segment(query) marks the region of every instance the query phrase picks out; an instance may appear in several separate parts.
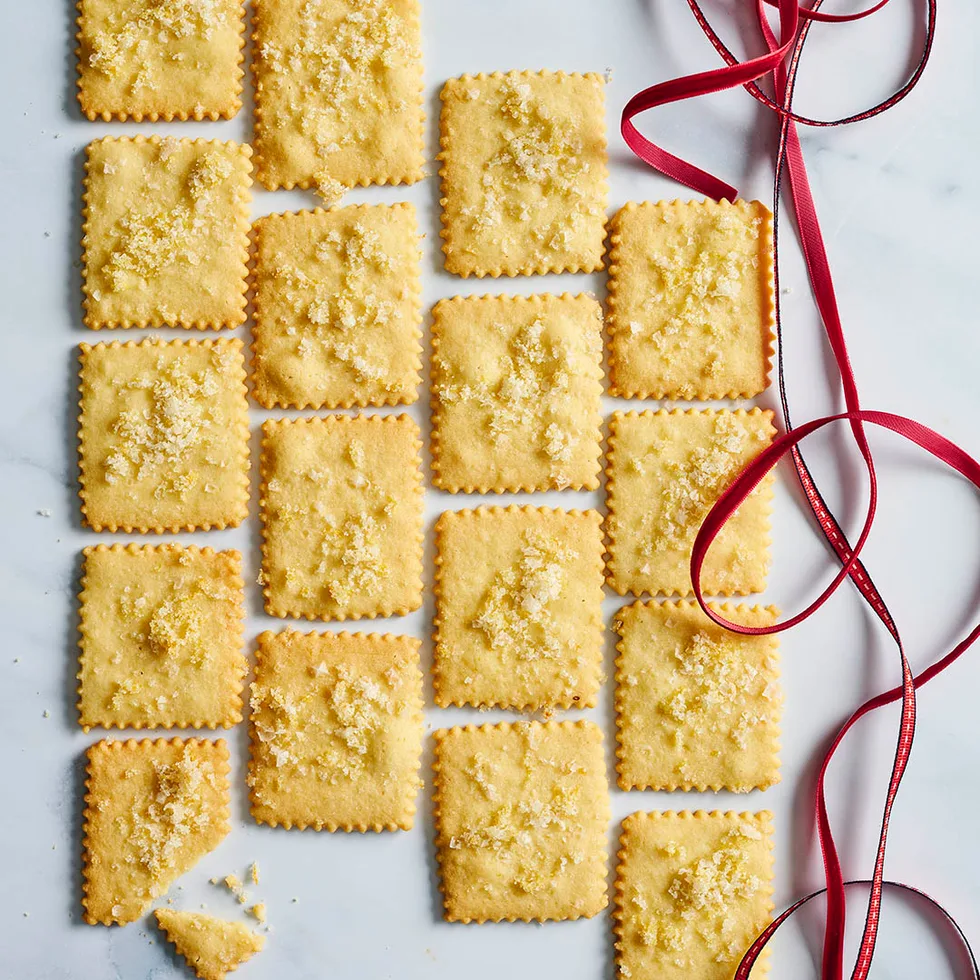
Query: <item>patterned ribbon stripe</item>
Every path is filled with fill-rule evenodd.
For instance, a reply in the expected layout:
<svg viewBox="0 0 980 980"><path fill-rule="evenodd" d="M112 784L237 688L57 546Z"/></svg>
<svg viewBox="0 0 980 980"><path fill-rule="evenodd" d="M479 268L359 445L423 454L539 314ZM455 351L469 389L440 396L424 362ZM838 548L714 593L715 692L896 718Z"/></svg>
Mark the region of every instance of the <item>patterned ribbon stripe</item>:
<svg viewBox="0 0 980 980"><path fill-rule="evenodd" d="M950 914L928 895L910 885L884 880L884 864L890 816L912 748L916 722L916 690L960 657L980 635L980 623L949 653L916 676L911 671L897 626L860 557L872 527L877 504L877 476L864 425L873 424L895 432L953 468L980 490L980 463L940 434L908 418L862 408L847 350L827 255L806 171L797 125L825 127L845 125L876 116L900 102L915 87L926 67L935 35L937 0L926 0L926 30L922 52L906 83L887 99L852 116L822 121L796 113L792 106L796 79L804 47L813 23L848 23L871 15L887 5L887 0L854 14L823 14L821 0L804 9L797 0L756 0L757 21L769 53L740 63L705 18L697 0L687 0L693 14L727 66L654 85L633 97L622 112L622 137L637 156L658 171L711 198L734 200L738 193L729 184L654 144L635 128L633 116L658 106L740 86L780 117L779 137L775 148L773 198L776 286L775 319L778 338L778 383L786 432L744 469L718 501L701 526L692 551L691 574L696 598L707 615L719 625L741 634L765 634L785 631L809 618L849 577L896 642L903 683L859 705L839 730L819 769L815 797L816 820L827 886L800 899L780 913L744 954L734 980L744 980L777 929L802 906L821 894L828 896L821 976L825 980L842 980L847 885L863 885L870 890L864 927L852 979L867 979L876 946L883 888L890 887L916 895L941 914L965 948L973 977L980 979L980 969L966 936ZM708 607L701 592L700 575L705 555L717 534L757 484L788 454L791 458L806 499L820 530L842 565L828 587L805 610L771 627L746 627L729 621ZM868 880L845 881L827 810L825 783L828 766L847 733L864 715L899 700L902 704L901 719L880 829L873 874ZM846 411L793 427L785 384L779 296L779 207L785 175L788 181L789 199L812 290L839 371ZM853 547L824 500L801 453L800 444L809 434L838 421L847 421L868 473L869 503L863 526ZM779 34L774 33L766 15L766 5L778 8ZM764 92L756 80L772 75L773 97Z"/></svg>

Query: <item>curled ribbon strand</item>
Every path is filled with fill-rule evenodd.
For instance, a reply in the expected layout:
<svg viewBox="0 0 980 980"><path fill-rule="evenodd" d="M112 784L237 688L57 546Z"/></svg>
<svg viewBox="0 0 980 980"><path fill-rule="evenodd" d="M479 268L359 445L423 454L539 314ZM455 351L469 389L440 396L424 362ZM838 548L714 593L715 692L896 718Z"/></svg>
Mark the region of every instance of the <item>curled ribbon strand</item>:
<svg viewBox="0 0 980 980"><path fill-rule="evenodd" d="M816 818L827 887L804 897L782 912L752 944L738 967L734 980L746 980L758 957L780 926L802 906L819 895L828 895L821 976L826 980L842 980L846 885L867 884L870 890L865 922L852 979L867 979L875 951L883 890L886 886L918 895L939 910L966 948L974 977L980 979L980 970L967 938L950 914L929 896L911 886L884 880L884 863L891 812L910 756L916 721L916 689L952 664L980 635L980 624L947 655L913 677L896 623L859 557L871 531L877 503L877 477L864 423L892 430L946 463L980 489L980 463L933 430L898 415L862 410L847 350L828 259L806 170L796 125L835 126L870 118L896 105L916 86L928 62L935 34L937 0L926 0L926 34L920 58L905 84L885 100L855 114L835 120L815 120L792 111L795 82L804 46L813 23L846 23L872 15L890 2L883 0L856 14L836 15L821 13L822 0L805 9L797 0L756 0L758 23L769 53L740 63L709 24L696 0L687 0L699 24L727 66L664 82L636 94L622 111L622 136L634 153L658 171L709 197L734 200L738 192L727 183L657 146L637 131L632 117L657 106L741 86L780 117L779 139L775 157L773 203L777 285L775 317L779 338L778 381L786 431L737 478L717 502L700 529L692 551L691 572L696 599L708 616L721 626L742 634L765 634L787 630L815 613L848 577L897 642L903 683L859 706L839 730L822 763L816 784ZM747 627L729 621L708 608L701 591L700 574L704 557L717 534L760 480L787 454L791 457L807 503L842 567L828 586L805 610L771 627ZM824 779L830 763L845 735L865 714L898 700L902 703L901 720L880 829L873 876L865 882L845 882L827 811ZM779 302L778 216L784 175L788 178L790 201L813 293L839 371L846 411L793 428L785 385ZM853 547L820 493L798 446L808 435L839 420L848 423L869 475L868 511L856 543ZM779 9L779 37L774 33L765 13L765 4ZM765 94L756 81L771 74L775 99Z"/></svg>

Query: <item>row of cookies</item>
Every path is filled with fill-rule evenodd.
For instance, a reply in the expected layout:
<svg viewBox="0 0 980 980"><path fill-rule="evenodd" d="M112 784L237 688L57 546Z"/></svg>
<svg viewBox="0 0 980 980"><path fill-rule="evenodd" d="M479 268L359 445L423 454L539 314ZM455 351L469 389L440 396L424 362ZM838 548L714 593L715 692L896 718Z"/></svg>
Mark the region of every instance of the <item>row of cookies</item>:
<svg viewBox="0 0 980 980"><path fill-rule="evenodd" d="M590 722L525 722L439 730L435 733L435 832L446 919L464 922L574 919L598 914L608 902L606 839L609 805L601 731ZM400 643L396 638L269 634L260 639L259 670L269 660L269 685L254 712L249 772L254 817L272 825L360 830L411 825L422 735L416 654L407 646L396 652L394 667L384 645ZM770 813L636 813L623 820L614 896L614 921L621 976L728 976L771 912L771 817ZM166 741L101 741L89 749L84 836L84 901L86 922L123 924L136 920L169 885L217 845L229 831L228 749L223 740L177 739ZM200 962L214 962L216 933L239 961L261 946L244 930L164 909L157 918ZM350 823L305 821L318 805L349 815ZM213 938L203 951L193 943L195 928Z"/></svg>
<svg viewBox="0 0 980 980"><path fill-rule="evenodd" d="M538 710L594 706L601 682L602 538L596 513L511 507L445 513L437 525L437 587L433 679L436 704ZM231 727L242 720L242 688L248 665L242 651L244 592L238 553L170 544L155 546L117 545L86 548L80 610L81 651L78 697L79 721L84 728ZM661 603L639 602L620 611L615 624L619 636L616 693L621 788L749 790L769 786L778 778L778 727L780 700L774 638L736 637L709 623L693 603L681 600ZM725 605L721 609L755 627L773 622L774 610Z"/></svg>
<svg viewBox="0 0 980 980"><path fill-rule="evenodd" d="M420 363L419 239L414 207L404 203L281 214L259 219L254 225L255 396L264 407L326 408L410 403L417 397ZM611 393L622 396L678 399L751 397L764 389L771 346L771 217L758 202L627 204L610 221L609 309ZM248 260L250 147L232 143L136 137L93 141L87 148L83 254L85 323L93 328L146 326L223 327L245 322ZM482 332L500 313L494 306L482 310L463 301L461 309L436 310L436 335L444 320L448 346L458 346L464 319L472 322L470 333ZM593 376L598 349L590 345L575 351L580 372ZM582 299L564 312L581 323L599 312ZM604 218L597 226L601 251L606 232Z"/></svg>

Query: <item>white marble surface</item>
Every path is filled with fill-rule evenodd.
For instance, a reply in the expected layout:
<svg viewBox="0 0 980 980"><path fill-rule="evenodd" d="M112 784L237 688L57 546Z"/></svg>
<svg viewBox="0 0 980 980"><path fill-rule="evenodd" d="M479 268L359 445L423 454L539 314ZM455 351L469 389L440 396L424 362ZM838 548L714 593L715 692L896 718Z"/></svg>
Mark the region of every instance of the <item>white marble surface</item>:
<svg viewBox="0 0 980 980"><path fill-rule="evenodd" d="M153 980L189 975L147 922L111 929L81 924L79 901L81 755L97 735L80 732L73 707L79 551L97 536L80 528L75 481L75 346L91 337L81 325L78 262L80 171L84 143L101 134L143 131L249 139L249 111L230 122L144 126L88 123L76 111L69 2L7 4L0 75L0 294L5 364L0 421L0 496L4 517L0 563L0 749L3 753L0 825L0 977ZM976 10L971 0L944 0L932 66L920 88L897 111L849 130L804 135L858 378L867 406L908 413L976 452L980 334L976 328L977 129ZM266 951L242 971L241 977L422 978L610 978L610 918L548 925L449 926L439 920L427 805L412 832L378 836L302 833L256 827L246 815L242 762L246 733L242 726L228 734L234 756L233 834L173 890L176 905L236 915L234 900L206 883L258 859L272 928ZM626 201L687 195L632 161L618 135L618 110L636 90L656 80L718 63L683 3L651 0L423 0L427 107L434 118L441 81L464 71L543 67L614 72L608 91L612 210ZM897 679L895 654L853 596L844 591L818 617L784 638L783 783L748 797L612 792L615 817L639 808L770 807L777 817L777 904L820 882L809 813L814 764L824 740L859 698ZM980 513L974 493L893 439L875 434L882 481L881 517L866 556L920 666L945 650L980 606ZM975 693L980 677L979 651L921 693L920 735L894 818L888 872L941 896L971 934L980 936L980 851L975 840L980 742ZM913 3L898 0L869 24L815 31L798 103L818 113L850 110L892 87L907 66ZM771 125L742 92L665 110L649 122L670 143L764 200L769 190L763 137L748 137L749 127ZM830 797L847 873L867 874L897 717L892 710L857 731L832 774ZM785 312L791 388L797 421L836 406L799 260L787 236ZM358 190L347 201L415 201L426 231L425 302L455 293L604 289L602 277L568 276L498 281L454 280L441 270L437 248L437 182L433 177L415 186ZM774 521L775 565L768 600L796 609L831 566L784 482L778 489ZM952 966L925 924L900 901L887 901L875 977L953 977ZM819 920L815 914L776 942L774 977L811 977ZM864 496L852 453L843 452L844 490L829 492L853 526ZM250 583L256 575L255 517L239 530L193 537L245 552ZM256 192L254 213L313 206L312 195ZM829 489L837 484L834 451L847 443L833 436L811 450ZM429 600L419 614L366 627L428 633ZM250 587L248 637L274 624L260 613L256 587ZM567 493L534 498L569 506L602 505L598 495ZM429 524L439 510L475 502L429 492ZM469 718L467 712L429 710L430 728ZM609 688L594 715L611 737ZM428 156L436 150L435 120L427 123ZM736 0L709 6L716 21ZM609 618L621 600L607 600Z"/></svg>

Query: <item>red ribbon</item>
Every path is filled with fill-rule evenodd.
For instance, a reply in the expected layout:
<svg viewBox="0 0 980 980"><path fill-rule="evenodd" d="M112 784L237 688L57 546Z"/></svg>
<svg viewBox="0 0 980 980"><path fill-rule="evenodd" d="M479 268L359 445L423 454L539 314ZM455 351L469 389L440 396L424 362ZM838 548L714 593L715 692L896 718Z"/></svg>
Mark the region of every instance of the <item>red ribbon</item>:
<svg viewBox="0 0 980 980"><path fill-rule="evenodd" d="M980 978L980 969L963 931L935 900L909 885L884 880L884 864L890 815L910 756L916 723L916 690L950 665L980 637L980 624L944 658L913 677L895 621L859 557L873 525L877 501L877 476L864 424L881 426L908 439L953 468L980 490L980 463L941 435L907 417L862 409L848 354L826 251L806 171L797 125L837 126L869 118L894 106L915 87L927 64L935 34L936 0L927 0L926 40L919 60L906 83L889 98L854 115L834 120L816 120L794 113L792 105L796 76L809 30L814 22L844 23L874 14L890 1L884 0L856 14L832 15L820 12L821 0L804 9L797 0L755 0L759 27L769 53L740 63L705 19L697 0L687 0L699 24L726 63L725 67L660 83L632 97L622 113L622 135L633 152L656 170L709 197L734 200L737 193L730 185L654 144L637 130L631 119L637 114L657 106L741 86L781 117L775 157L773 203L777 285L775 319L780 340L778 219L783 177L788 177L789 198L812 289L840 375L846 411L793 428L785 387L782 342L778 354L779 389L786 430L734 480L705 519L692 550L691 573L695 597L708 616L722 627L743 634L770 634L791 628L815 613L848 577L897 642L903 682L859 706L839 730L819 769L815 804L817 829L824 862L827 887L804 897L782 912L752 944L738 967L734 980L746 980L758 957L778 928L799 908L820 894L828 896L821 976L825 980L842 980L847 885L864 884L871 888L865 923L852 980L866 980L873 960L884 887L892 887L919 895L941 912L966 947L974 978ZM842 565L829 586L803 611L771 627L747 627L727 620L707 606L700 585L701 567L711 543L745 498L782 457L790 455L806 500L823 534ZM901 699L901 720L880 830L873 875L866 881L845 882L827 810L825 787L826 770L842 740L861 717ZM818 490L798 445L810 434L834 422L846 420L865 464L869 480L869 506L857 543L852 546ZM779 10L779 36L773 32L765 12L765 3ZM769 96L755 83L765 75L772 75L774 97Z"/></svg>

